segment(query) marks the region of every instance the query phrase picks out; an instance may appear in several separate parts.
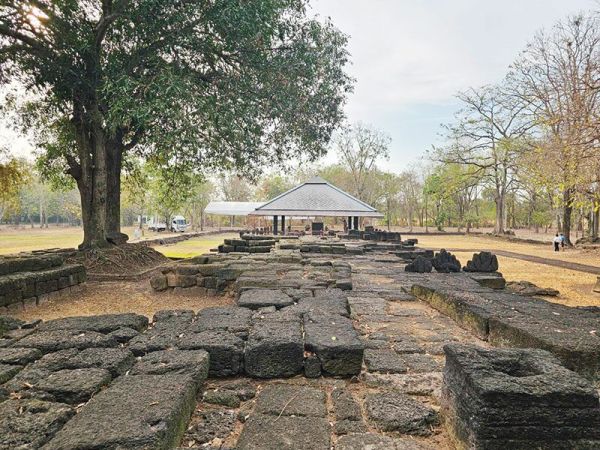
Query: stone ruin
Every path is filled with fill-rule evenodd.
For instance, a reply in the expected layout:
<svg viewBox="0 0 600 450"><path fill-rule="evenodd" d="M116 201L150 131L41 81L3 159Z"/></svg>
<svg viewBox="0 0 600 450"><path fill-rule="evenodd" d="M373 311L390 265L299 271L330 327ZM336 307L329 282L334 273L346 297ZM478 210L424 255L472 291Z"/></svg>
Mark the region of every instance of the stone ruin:
<svg viewBox="0 0 600 450"><path fill-rule="evenodd" d="M191 311L174 309L156 312L152 320L133 314L65 318L43 322L0 321L0 448L90 449L161 448L344 450L371 449L504 448L600 448L600 404L596 385L600 380L600 309L572 308L505 291L502 277L498 272L406 273L406 265L435 257L411 245L367 242L345 246L362 250L359 254L302 251L302 246L338 246L339 240L319 240L295 242L296 248L281 248L281 241L268 253L231 253L202 256L168 266L151 281L157 289L182 289L191 284L215 295L231 295L236 305Z"/></svg>
<svg viewBox="0 0 600 450"><path fill-rule="evenodd" d="M54 296L68 295L86 280L86 272L84 266L79 264L65 264L64 259L60 254L44 253L0 257L0 314L6 314L11 312L34 307L46 301Z"/></svg>

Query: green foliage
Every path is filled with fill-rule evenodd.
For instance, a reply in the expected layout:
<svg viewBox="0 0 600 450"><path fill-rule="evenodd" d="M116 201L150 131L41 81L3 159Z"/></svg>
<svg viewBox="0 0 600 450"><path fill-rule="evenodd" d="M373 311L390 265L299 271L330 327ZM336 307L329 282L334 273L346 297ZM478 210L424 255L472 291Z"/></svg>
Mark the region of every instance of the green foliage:
<svg viewBox="0 0 600 450"><path fill-rule="evenodd" d="M257 201L268 201L273 199L283 193L294 187L294 183L285 176L277 174L271 174L262 178L255 195Z"/></svg>
<svg viewBox="0 0 600 450"><path fill-rule="evenodd" d="M0 6L0 53L0 82L20 77L36 96L22 111L23 127L37 129L37 142L46 152L42 155L44 174L65 172L79 156L76 150L82 138L75 122L68 120L74 109L93 122L98 114L107 134L160 166L177 166L207 173L216 169L243 169L246 176L255 175L264 166L302 156L312 159L321 156L333 130L342 118L342 107L346 94L351 90L352 80L343 72L349 56L345 48L348 39L331 24L308 17L306 0L268 0L257 2L232 2L228 0L209 2L166 2L162 0L108 0L104 2L36 0L6 0Z"/></svg>
<svg viewBox="0 0 600 450"><path fill-rule="evenodd" d="M8 150L0 148L0 220L4 218L10 211L18 208L20 201L20 190L29 181L27 166L25 162L9 155Z"/></svg>

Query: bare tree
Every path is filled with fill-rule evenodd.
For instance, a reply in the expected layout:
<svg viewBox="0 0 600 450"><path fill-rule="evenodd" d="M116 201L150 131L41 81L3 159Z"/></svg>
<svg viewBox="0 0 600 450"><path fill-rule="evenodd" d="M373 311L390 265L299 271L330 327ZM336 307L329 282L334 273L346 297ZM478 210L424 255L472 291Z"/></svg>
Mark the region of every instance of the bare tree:
<svg viewBox="0 0 600 450"><path fill-rule="evenodd" d="M508 93L504 86L485 86L478 89L470 89L457 95L464 107L457 113L457 123L446 126L448 145L442 148L434 148L434 159L444 163L452 163L470 167L474 169L470 171L474 177L483 179L493 187L496 210L495 233L503 233L506 225L506 196L515 180L518 157L524 147L528 134L534 125L531 114L527 114L526 104L517 97Z"/></svg>
<svg viewBox="0 0 600 450"><path fill-rule="evenodd" d="M372 197L373 192L369 192L369 176L376 167L376 162L382 159L386 160L389 159L389 146L391 139L381 131L370 128L362 124L358 123L343 129L338 135L335 140L335 145L342 164L349 170L353 178L354 186L354 194L361 200L370 203L374 200Z"/></svg>
<svg viewBox="0 0 600 450"><path fill-rule="evenodd" d="M590 171L582 170L600 156L599 140L600 76L600 18L596 15L575 16L557 24L549 33L539 32L512 67L510 77L516 92L535 116L544 138L542 145L538 150L538 173L550 185L561 186L562 220L562 230L569 244L573 209L578 188L582 185L589 185L590 181L585 175Z"/></svg>

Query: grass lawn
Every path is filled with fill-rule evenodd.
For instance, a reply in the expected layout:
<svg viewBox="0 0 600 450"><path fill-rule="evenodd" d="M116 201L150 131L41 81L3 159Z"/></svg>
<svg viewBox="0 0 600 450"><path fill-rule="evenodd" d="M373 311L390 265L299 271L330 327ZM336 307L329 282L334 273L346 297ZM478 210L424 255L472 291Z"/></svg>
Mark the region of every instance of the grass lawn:
<svg viewBox="0 0 600 450"><path fill-rule="evenodd" d="M153 247L158 251L164 254L165 256L175 258L187 258L200 255L204 253L208 253L210 249L215 248L220 244L222 244L224 239L239 238L239 233L224 233L226 234L210 235L194 238L171 245Z"/></svg>
<svg viewBox="0 0 600 450"><path fill-rule="evenodd" d="M0 229L0 255L4 255L54 248L75 248L83 241L83 230L78 227L50 227L46 229L24 227L17 229L4 227ZM188 257L207 252L218 244L222 243L224 236L237 238L238 234L222 234L201 238L195 244L190 241L167 247L157 247L156 249L170 256ZM145 230L142 240L157 237L171 236L174 234L164 232L158 233ZM134 227L124 227L122 231L130 236L130 242L134 242ZM184 252L180 256L177 252Z"/></svg>

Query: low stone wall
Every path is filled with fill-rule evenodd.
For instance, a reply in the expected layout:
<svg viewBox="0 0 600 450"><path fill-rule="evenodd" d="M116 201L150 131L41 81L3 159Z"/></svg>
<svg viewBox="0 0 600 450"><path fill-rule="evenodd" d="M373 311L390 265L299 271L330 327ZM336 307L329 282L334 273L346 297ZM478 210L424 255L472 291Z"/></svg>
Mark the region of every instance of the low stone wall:
<svg viewBox="0 0 600 450"><path fill-rule="evenodd" d="M427 302L436 309L454 319L459 325L496 346L504 347L537 348L547 350L557 357L566 367L592 380L600 380L600 310L596 308L574 308L546 301L540 298L528 297L502 291L497 291L480 285L466 274L455 274L438 281L431 274L429 280L415 283L412 287L413 295Z"/></svg>
<svg viewBox="0 0 600 450"><path fill-rule="evenodd" d="M83 265L75 264L65 265L62 257L57 255L39 255L28 256L6 257L0 259L0 313L4 313L38 305L52 297L66 293L86 280L86 272Z"/></svg>
<svg viewBox="0 0 600 450"><path fill-rule="evenodd" d="M443 380L442 407L449 429L462 448L476 449L529 448L600 448L600 404L595 387L589 382L561 365L559 361L546 351L531 349L489 349L473 346L451 344L444 347L446 358Z"/></svg>

